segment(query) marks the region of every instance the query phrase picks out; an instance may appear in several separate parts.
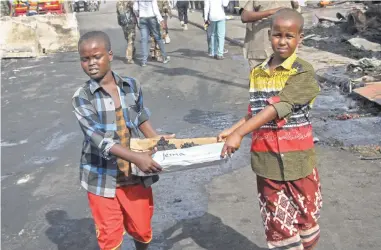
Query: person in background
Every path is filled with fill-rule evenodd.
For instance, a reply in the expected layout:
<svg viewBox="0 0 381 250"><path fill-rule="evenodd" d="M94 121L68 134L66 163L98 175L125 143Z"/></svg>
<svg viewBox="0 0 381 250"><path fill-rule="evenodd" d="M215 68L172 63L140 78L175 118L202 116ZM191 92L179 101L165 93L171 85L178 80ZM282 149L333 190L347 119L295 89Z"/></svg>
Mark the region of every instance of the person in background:
<svg viewBox="0 0 381 250"><path fill-rule="evenodd" d="M170 42L169 32L168 23L168 18L172 18L172 15L171 4L170 0L162 0L158 2L158 4L159 10L164 20L164 29L163 36L166 44L169 44Z"/></svg>
<svg viewBox="0 0 381 250"><path fill-rule="evenodd" d="M224 8L228 6L230 0L205 0L204 9L204 20L207 25L208 23L208 31L209 47L208 51L210 56L215 58L218 60L223 60L225 37L226 24L225 17L226 19Z"/></svg>
<svg viewBox="0 0 381 250"><path fill-rule="evenodd" d="M189 1L185 1L179 0L175 2L178 10L179 19L182 27L183 27L183 30L188 30L188 15Z"/></svg>
<svg viewBox="0 0 381 250"><path fill-rule="evenodd" d="M135 52L135 46L134 46L136 34L136 28L137 22L135 14L133 10L133 6L134 2L133 0L121 0L116 2L117 16L118 24L122 27L124 35L125 38L127 42L126 57L127 63L131 64L134 63L133 58L134 60Z"/></svg>
<svg viewBox="0 0 381 250"><path fill-rule="evenodd" d="M170 38L169 38L167 22L168 16L171 16L171 12L170 5L168 0L158 1L158 4L160 13L164 19L165 28L162 27L164 26L160 26L160 32L162 35L162 39L164 39L165 43L170 43ZM152 34L153 33L150 33L150 37L151 41L150 51L151 59L160 62L164 61L163 60L160 49L159 45L155 40Z"/></svg>
<svg viewBox="0 0 381 250"><path fill-rule="evenodd" d="M293 6L298 8L299 6L297 1L260 1L250 0L246 2L243 8L240 9L240 13L242 22L247 24L246 27L246 33L244 43L243 53L249 64L250 70L255 66L261 63L265 59L272 54L272 49L267 39L271 21L270 17L276 13L279 10L283 8L293 8Z"/></svg>
<svg viewBox="0 0 381 250"><path fill-rule="evenodd" d="M160 30L160 25L165 28L164 20L160 13L157 2L157 0L147 0L143 1L135 1L133 8L135 13L138 18L138 22L141 35L141 40L143 56L141 64L142 67L145 67L147 62L149 51L148 46L149 36L151 32L160 49L161 54L163 58L163 63L169 63L170 58L166 53L163 39L162 38Z"/></svg>

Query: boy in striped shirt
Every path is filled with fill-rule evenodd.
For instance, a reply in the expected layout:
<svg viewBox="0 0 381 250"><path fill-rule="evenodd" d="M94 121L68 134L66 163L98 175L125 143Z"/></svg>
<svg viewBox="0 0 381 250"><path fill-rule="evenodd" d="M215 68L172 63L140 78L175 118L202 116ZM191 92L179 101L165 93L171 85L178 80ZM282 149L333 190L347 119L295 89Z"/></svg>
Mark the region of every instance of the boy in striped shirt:
<svg viewBox="0 0 381 250"><path fill-rule="evenodd" d="M320 233L319 226L317 222L322 204L319 176L316 167L316 161L311 123L309 117L309 111L313 101L318 94L320 89L314 77L315 73L311 65L297 56L295 52L303 37L303 18L297 11L290 9L281 9L273 17L269 37L274 53L261 64L253 68L250 78L250 102L248 115L243 118L231 128L227 129L220 133L219 140L226 140L221 156L230 155L239 148L242 138L252 131L251 160L252 168L257 177L258 196L267 242L270 249L312 249L317 243Z"/></svg>

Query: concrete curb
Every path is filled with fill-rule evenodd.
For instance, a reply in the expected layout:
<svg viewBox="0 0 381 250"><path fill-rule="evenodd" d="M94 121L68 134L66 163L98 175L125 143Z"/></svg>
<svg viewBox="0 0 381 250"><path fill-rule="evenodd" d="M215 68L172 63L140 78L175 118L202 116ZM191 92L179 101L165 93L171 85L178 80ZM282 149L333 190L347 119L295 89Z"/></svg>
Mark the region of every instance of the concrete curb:
<svg viewBox="0 0 381 250"><path fill-rule="evenodd" d="M232 37L225 36L225 40L235 45L242 47L244 46L244 43L236 40L237 39L230 38ZM188 20L188 24L190 24L199 28L203 30L204 30L204 26L198 23ZM172 15L172 17L179 18L177 15Z"/></svg>
<svg viewBox="0 0 381 250"><path fill-rule="evenodd" d="M27 17L23 16L15 17L4 17L0 18L1 23L0 25L3 35L0 40L0 58L17 58L38 57L44 54L71 51L76 51L79 37L78 20L77 22L76 14L68 13L67 14L57 15L39 15Z"/></svg>

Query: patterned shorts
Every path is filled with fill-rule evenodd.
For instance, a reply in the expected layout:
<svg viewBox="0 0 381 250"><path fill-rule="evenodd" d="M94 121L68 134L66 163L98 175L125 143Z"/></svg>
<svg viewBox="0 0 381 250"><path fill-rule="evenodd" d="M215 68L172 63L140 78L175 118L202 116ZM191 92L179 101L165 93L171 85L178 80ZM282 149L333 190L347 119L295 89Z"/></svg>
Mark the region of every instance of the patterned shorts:
<svg viewBox="0 0 381 250"><path fill-rule="evenodd" d="M276 181L257 176L258 197L260 205L260 210L264 226L269 249L284 249L293 250L312 249L316 244L319 239L320 233L319 225L317 223L322 205L321 189L318 172L315 168L312 174L304 178L293 181Z"/></svg>

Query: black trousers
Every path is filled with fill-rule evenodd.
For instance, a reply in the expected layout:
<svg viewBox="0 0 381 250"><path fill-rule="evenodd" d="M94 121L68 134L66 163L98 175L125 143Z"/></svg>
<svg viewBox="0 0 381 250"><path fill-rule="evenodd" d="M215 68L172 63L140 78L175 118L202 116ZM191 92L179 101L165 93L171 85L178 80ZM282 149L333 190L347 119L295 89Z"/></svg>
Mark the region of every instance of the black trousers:
<svg viewBox="0 0 381 250"><path fill-rule="evenodd" d="M186 24L188 23L188 14L189 2L187 1L178 1L177 4L178 12L180 21L183 21L185 25Z"/></svg>

